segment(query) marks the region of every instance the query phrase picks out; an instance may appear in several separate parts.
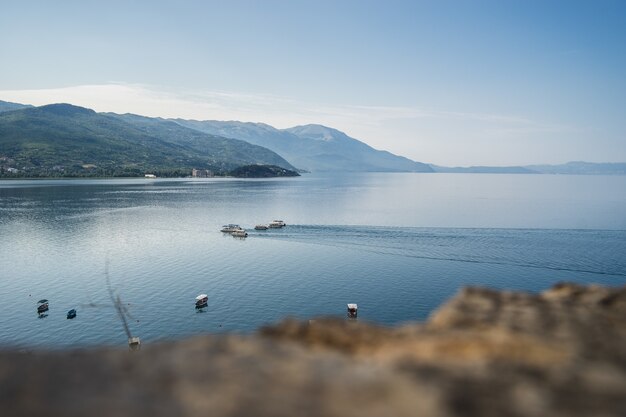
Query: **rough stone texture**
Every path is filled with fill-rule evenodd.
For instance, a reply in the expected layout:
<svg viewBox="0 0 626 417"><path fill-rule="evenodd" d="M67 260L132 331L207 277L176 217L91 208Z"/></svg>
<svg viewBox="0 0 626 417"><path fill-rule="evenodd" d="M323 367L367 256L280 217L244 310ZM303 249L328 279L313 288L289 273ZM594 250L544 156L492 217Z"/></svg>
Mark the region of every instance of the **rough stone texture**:
<svg viewBox="0 0 626 417"><path fill-rule="evenodd" d="M289 320L250 336L204 336L170 344L146 345L139 353L113 349L64 352L0 353L0 412L2 416L32 416L36 415L91 416L373 416L626 416L626 288L610 289L597 286L560 285L539 295L467 288L432 315L427 323L385 328L349 320L325 319L304 323Z"/></svg>

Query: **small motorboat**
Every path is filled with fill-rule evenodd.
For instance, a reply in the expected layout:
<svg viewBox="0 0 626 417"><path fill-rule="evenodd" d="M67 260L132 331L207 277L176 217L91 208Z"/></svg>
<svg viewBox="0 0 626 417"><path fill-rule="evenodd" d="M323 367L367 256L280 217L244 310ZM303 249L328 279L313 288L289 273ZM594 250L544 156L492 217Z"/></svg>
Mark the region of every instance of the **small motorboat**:
<svg viewBox="0 0 626 417"><path fill-rule="evenodd" d="M37 312L40 314L45 312L49 310L49 306L48 301L47 299L42 299L38 301Z"/></svg>
<svg viewBox="0 0 626 417"><path fill-rule="evenodd" d="M273 220L273 221L269 223L269 228L281 228L286 226L285 222L281 220Z"/></svg>
<svg viewBox="0 0 626 417"><path fill-rule="evenodd" d="M266 225L262 225L260 224L255 226L255 230L267 230L268 228L268 226Z"/></svg>
<svg viewBox="0 0 626 417"><path fill-rule="evenodd" d="M244 230L246 229L239 229L241 230L236 230L230 234L234 237L243 238L244 238L248 236L248 233Z"/></svg>
<svg viewBox="0 0 626 417"><path fill-rule="evenodd" d="M199 294L195 299L195 307L198 308L202 308L207 306L208 302L208 295L206 294Z"/></svg>
<svg viewBox="0 0 626 417"><path fill-rule="evenodd" d="M128 340L129 349L132 350L139 350L141 346L141 342L139 337L129 337Z"/></svg>
<svg viewBox="0 0 626 417"><path fill-rule="evenodd" d="M350 318L357 318L358 310L358 308L357 304L353 303L349 303L348 305L347 303L347 316Z"/></svg>
<svg viewBox="0 0 626 417"><path fill-rule="evenodd" d="M239 230L243 230L242 229L239 225L235 224L229 224L222 226L221 232L226 233L232 233Z"/></svg>
<svg viewBox="0 0 626 417"><path fill-rule="evenodd" d="M74 319L76 317L77 313L75 309L72 309L67 312L67 319Z"/></svg>

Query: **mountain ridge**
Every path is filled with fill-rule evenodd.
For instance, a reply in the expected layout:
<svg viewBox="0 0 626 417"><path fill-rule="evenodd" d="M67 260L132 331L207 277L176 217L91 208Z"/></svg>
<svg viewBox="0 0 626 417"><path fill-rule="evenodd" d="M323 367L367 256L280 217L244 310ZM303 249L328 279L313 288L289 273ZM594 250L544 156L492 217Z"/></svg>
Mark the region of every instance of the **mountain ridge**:
<svg viewBox="0 0 626 417"><path fill-rule="evenodd" d="M26 105L18 103L9 102L1 100L0 101L0 113L3 112L16 110L28 107L34 107L30 105Z"/></svg>
<svg viewBox="0 0 626 417"><path fill-rule="evenodd" d="M208 133L217 134L228 137L236 137L273 150L288 160L296 167L307 171L396 172L433 172L432 168L426 164L393 154L387 151L377 150L366 144L336 129L317 124L301 125L285 129L278 129L264 123L257 123L233 121L199 120L178 119L172 119L182 125Z"/></svg>
<svg viewBox="0 0 626 417"><path fill-rule="evenodd" d="M253 164L276 165L286 169L295 169L292 165L272 151L246 142L207 134L183 127L175 123L141 116L98 113L90 109L65 103L59 103L38 107L28 107L0 112L0 173L22 176L46 177L55 176L143 176L145 172L157 173L161 176L187 176L193 168L208 169L217 173L225 173L240 166Z"/></svg>
<svg viewBox="0 0 626 417"><path fill-rule="evenodd" d="M207 153L210 147L198 134L208 135L213 138L213 144L217 145L216 140L223 145L228 141L246 148L245 141L253 148L248 148L248 156L235 153L234 159L243 165L260 162L249 160L249 153L260 152L270 159L263 163L301 172L312 171L338 171L467 173L512 174L612 175L626 175L626 163L616 162L612 163L573 161L562 164L541 164L513 166L483 166L449 167L418 162L382 150L378 150L334 128L318 124L300 125L284 129L278 129L266 123L254 122L156 118L132 114L98 113L93 110L66 103L57 103L37 107L0 100L0 123L7 114L29 109L36 114L54 114L59 117L82 117L97 115L108 116L133 126L134 132L132 136L151 136L170 135L168 145L155 141L160 146L178 147L186 152ZM4 153L0 143L0 174L16 162ZM232 171L236 164L226 164L221 168ZM0 124L0 141L3 128ZM195 168L205 168L206 163ZM187 129L184 134L179 128ZM58 171L48 173L58 175Z"/></svg>

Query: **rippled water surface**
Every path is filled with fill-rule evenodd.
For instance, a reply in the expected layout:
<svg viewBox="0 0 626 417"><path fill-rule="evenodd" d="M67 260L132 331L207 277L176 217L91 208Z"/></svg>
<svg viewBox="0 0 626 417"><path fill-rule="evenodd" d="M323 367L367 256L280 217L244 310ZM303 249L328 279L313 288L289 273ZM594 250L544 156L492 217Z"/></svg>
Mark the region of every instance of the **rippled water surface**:
<svg viewBox="0 0 626 417"><path fill-rule="evenodd" d="M346 302L359 303L359 319L389 324L422 319L465 284L538 291L562 280L626 285L626 177L522 175L405 174L356 174L352 175L308 175L294 179L252 180L100 180L0 181L0 346L61 347L99 344L124 345L126 337L107 292L105 276L106 264L114 291L121 296L129 314L131 331L147 342L210 332L246 332L288 316L307 318L323 315L343 315ZM281 230L253 231L247 239L237 239L218 231L223 223L237 223L249 228L279 217L289 224ZM51 300L47 317L39 318L34 310L40 297ZM196 311L193 298L203 291L210 296L207 309ZM65 314L71 307L78 310L77 319L67 321Z"/></svg>

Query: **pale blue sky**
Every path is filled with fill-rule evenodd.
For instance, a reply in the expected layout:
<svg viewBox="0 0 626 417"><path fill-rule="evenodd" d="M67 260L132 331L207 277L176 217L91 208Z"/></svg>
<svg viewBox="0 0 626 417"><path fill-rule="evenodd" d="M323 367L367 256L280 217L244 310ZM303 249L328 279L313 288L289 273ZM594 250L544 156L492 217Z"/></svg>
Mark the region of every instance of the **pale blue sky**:
<svg viewBox="0 0 626 417"><path fill-rule="evenodd" d="M99 110L202 119L234 119L265 122L280 127L309 123L328 124L379 148L425 162L447 165L558 163L570 160L626 161L626 1L296 1L0 1L0 99L38 104L67 101Z"/></svg>

